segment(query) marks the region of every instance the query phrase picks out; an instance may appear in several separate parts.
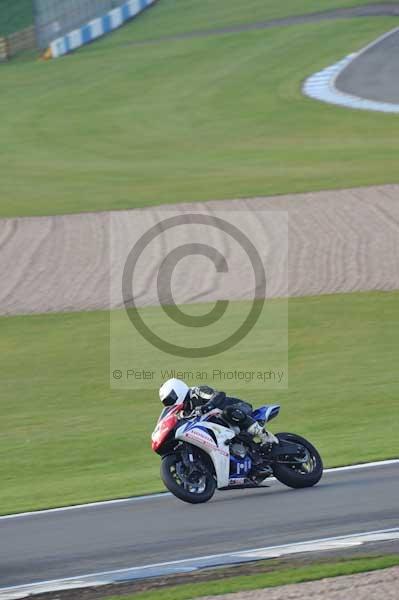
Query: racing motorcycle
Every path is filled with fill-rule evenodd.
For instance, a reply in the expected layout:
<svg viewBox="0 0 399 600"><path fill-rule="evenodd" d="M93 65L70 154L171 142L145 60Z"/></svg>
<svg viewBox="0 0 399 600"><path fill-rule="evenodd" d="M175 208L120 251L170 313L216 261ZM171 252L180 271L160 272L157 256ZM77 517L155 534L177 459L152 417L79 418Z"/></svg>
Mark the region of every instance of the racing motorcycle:
<svg viewBox="0 0 399 600"><path fill-rule="evenodd" d="M304 438L292 433L276 433L274 442L260 446L248 433L228 424L223 418L221 410L215 409L203 415L198 409L186 417L183 412L183 403L163 409L152 436L152 449L162 457L161 466L161 477L168 490L178 498L186 502L195 504L206 502L211 499L216 489L223 490L251 488L258 487L269 477L273 475L282 483L293 488L311 487L318 483L323 473L322 459L314 446ZM280 410L280 405L265 405L253 411L252 416L262 426L277 416Z"/></svg>

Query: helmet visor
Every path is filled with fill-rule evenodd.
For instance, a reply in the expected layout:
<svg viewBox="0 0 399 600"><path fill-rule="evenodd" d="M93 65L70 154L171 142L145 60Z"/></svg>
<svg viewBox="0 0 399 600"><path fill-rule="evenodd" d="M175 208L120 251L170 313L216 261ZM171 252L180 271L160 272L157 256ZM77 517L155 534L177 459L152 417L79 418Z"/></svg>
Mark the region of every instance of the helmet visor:
<svg viewBox="0 0 399 600"><path fill-rule="evenodd" d="M173 406L176 402L178 398L178 397L175 391L173 389L163 400L162 398L162 402L164 406Z"/></svg>

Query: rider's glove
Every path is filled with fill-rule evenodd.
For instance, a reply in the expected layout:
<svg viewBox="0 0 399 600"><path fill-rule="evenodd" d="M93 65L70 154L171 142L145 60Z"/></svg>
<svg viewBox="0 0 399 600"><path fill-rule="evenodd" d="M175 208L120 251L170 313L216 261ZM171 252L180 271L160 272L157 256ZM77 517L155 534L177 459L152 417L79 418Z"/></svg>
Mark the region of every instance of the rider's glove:
<svg viewBox="0 0 399 600"><path fill-rule="evenodd" d="M211 403L213 402L208 402L200 407L201 414L205 414L215 409L216 407Z"/></svg>
<svg viewBox="0 0 399 600"><path fill-rule="evenodd" d="M202 416L208 412L209 412L210 408L206 405L201 405L203 406L199 406L195 407L194 411L194 415L198 417Z"/></svg>

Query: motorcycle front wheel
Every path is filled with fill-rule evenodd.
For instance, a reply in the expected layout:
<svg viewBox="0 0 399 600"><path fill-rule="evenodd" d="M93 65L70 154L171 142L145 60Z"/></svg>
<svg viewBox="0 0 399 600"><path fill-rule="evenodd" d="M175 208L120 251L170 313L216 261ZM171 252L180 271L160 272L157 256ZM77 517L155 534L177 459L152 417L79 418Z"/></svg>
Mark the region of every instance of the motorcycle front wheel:
<svg viewBox="0 0 399 600"><path fill-rule="evenodd" d="M316 448L307 440L299 435L288 433L278 433L277 438L282 442L291 442L303 448L303 457L298 457L297 462L292 461L292 457L279 456L278 461L273 467L273 472L276 478L282 483L293 488L302 488L311 487L317 484L321 478L323 473L323 465L322 460ZM287 462L284 462L285 458Z"/></svg>
<svg viewBox="0 0 399 600"><path fill-rule="evenodd" d="M193 504L202 503L206 502L212 498L216 488L216 482L214 476L208 469L205 460L201 462L201 457L197 455L194 465L190 465L190 471L185 465L180 455L176 454L164 456L161 463L161 477L165 485L170 492L178 498L185 502Z"/></svg>

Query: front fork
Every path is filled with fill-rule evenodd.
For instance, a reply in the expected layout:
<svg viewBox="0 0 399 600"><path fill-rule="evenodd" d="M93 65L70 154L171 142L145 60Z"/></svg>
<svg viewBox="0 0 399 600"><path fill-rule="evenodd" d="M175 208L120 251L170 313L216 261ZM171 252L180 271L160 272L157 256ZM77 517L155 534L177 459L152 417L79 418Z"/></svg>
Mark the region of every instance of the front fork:
<svg viewBox="0 0 399 600"><path fill-rule="evenodd" d="M195 447L187 443L183 443L180 451L183 464L187 471L188 476L192 475L195 471L198 472L198 471L204 474L207 474L207 471L202 463L202 461L198 462L195 456Z"/></svg>

